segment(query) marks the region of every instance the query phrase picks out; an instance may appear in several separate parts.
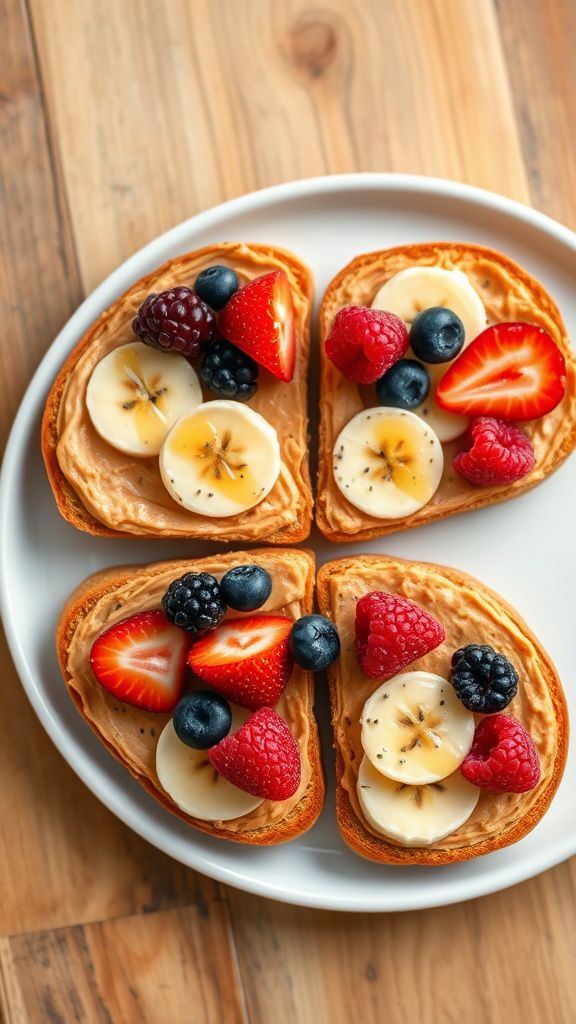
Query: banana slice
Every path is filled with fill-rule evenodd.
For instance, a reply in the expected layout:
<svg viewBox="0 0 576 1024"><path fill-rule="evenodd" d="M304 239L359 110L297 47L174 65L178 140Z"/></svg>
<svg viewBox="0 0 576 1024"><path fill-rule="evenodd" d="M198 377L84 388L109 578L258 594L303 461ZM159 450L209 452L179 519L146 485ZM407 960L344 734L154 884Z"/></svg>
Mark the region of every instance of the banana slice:
<svg viewBox="0 0 576 1024"><path fill-rule="evenodd" d="M117 348L104 357L94 368L87 387L86 402L91 421L99 434L113 447L132 455L147 456L158 454L167 434L182 414L195 408L203 399L197 374L185 358L175 353L161 352L139 342L135 342Z"/></svg>
<svg viewBox="0 0 576 1024"><path fill-rule="evenodd" d="M230 820L247 814L262 803L262 798L251 795L235 786L214 770L208 759L206 750L196 750L183 743L178 737L170 720L160 735L156 751L156 770L162 787L181 810L193 817L203 820L221 821ZM231 703L232 719L231 731L235 733L244 723L252 712Z"/></svg>
<svg viewBox="0 0 576 1024"><path fill-rule="evenodd" d="M335 443L333 451L333 471L337 485L349 502L362 511L380 519L393 519L410 515L428 502L437 490L443 472L443 453L441 445L433 430L413 413L395 408L378 407L367 409L357 414L342 430Z"/></svg>
<svg viewBox="0 0 576 1024"><path fill-rule="evenodd" d="M475 726L473 714L462 705L450 683L442 677L423 670L397 674L380 686L365 703L361 718L361 742L366 755L377 771L391 779L410 785L422 785L442 780L455 771L471 748Z"/></svg>
<svg viewBox="0 0 576 1024"><path fill-rule="evenodd" d="M205 516L220 517L235 515L258 504L272 489L281 470L280 449L276 430L259 414L238 402L219 400L202 404L191 414L181 418L167 437L160 452L160 470L165 487L177 502L191 511Z"/></svg>
<svg viewBox="0 0 576 1024"><path fill-rule="evenodd" d="M363 813L370 825L381 834L401 845L412 847L429 845L444 838L453 832L469 818L479 799L480 790L465 780L460 773L456 772L440 781L426 785L416 786L388 779L375 770L369 759L365 755L360 766L357 791Z"/></svg>
<svg viewBox="0 0 576 1024"><path fill-rule="evenodd" d="M487 317L483 303L467 277L462 271L433 267L412 267L399 272L382 286L373 300L372 308L388 310L403 319L409 329L416 315L424 309L434 306L443 306L449 308L459 316L463 323L465 331L464 348L487 326ZM427 421L442 443L458 438L467 428L470 421L466 418L443 410L437 405L434 395L437 385L451 363L447 362L442 364L426 364L431 380L430 392L426 400L413 411ZM416 358L410 348L406 357Z"/></svg>

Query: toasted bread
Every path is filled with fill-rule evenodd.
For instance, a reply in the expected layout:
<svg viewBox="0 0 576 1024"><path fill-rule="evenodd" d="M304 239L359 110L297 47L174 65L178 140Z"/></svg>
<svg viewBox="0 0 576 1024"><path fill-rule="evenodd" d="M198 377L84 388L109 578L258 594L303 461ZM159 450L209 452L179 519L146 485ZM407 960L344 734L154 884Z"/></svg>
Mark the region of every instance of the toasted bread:
<svg viewBox="0 0 576 1024"><path fill-rule="evenodd" d="M155 799L189 824L212 836L250 845L270 845L285 842L305 832L316 820L322 808L325 790L318 733L313 710L313 682L310 674L296 665L278 709L290 727L300 747L302 770L300 787L291 799L280 802L266 801L248 815L231 821L215 822L193 819L180 810L160 785L155 766L156 742L170 715L148 712L118 701L96 681L90 669L89 656L92 643L105 628L134 613L160 606L161 596L171 581L188 571L207 571L219 577L233 566L246 563L246 553L226 553L199 560L171 561L146 566L118 567L101 571L88 578L71 596L61 614L56 631L57 654L65 682L78 711L108 750ZM250 560L266 569L273 577L273 591L261 612L280 612L295 619L311 611L314 585L314 558L309 552L273 549L250 551Z"/></svg>
<svg viewBox="0 0 576 1024"><path fill-rule="evenodd" d="M422 243L358 256L339 272L329 285L323 299L320 316L321 372L319 466L316 518L321 532L334 543L370 539L513 498L540 483L557 468L576 446L576 361L558 308L542 285L506 256L484 247L457 243ZM412 515L395 519L378 519L359 510L346 500L334 480L332 468L332 451L337 436L354 415L370 405L379 405L372 389L361 388L341 374L325 355L324 344L336 314L342 308L352 304L370 306L379 288L398 272L412 266L436 266L464 271L485 305L489 321L527 321L546 328L566 359L566 392L560 404L548 415L524 425L535 449L536 463L532 473L512 483L475 488L452 469L452 458L463 446L461 438L444 445L444 472L438 489L430 501Z"/></svg>
<svg viewBox="0 0 576 1024"><path fill-rule="evenodd" d="M222 242L171 260L133 285L101 315L74 348L49 391L42 426L42 448L48 475L60 513L75 527L95 535L216 539L224 542L265 540L273 544L296 543L308 537L313 508L308 465L307 385L310 338L309 332L313 285L310 270L292 254L274 246ZM283 467L272 491L260 504L235 516L219 519L197 515L178 505L163 487L157 458L132 458L113 448L100 438L87 415L85 396L88 381L95 364L111 350L135 339L130 326L137 310L148 294L179 285L191 286L201 270L216 263L233 267L243 282L278 268L287 274L294 302L297 355L294 380L284 384L262 370L258 389L248 404L267 419L278 432Z"/></svg>
<svg viewBox="0 0 576 1024"><path fill-rule="evenodd" d="M337 821L344 839L355 852L371 860L389 864L437 866L470 859L501 849L519 840L535 827L546 811L559 784L566 762L569 729L567 709L561 683L552 661L522 619L509 604L473 577L447 567L378 556L354 556L325 564L318 573L317 592L320 611L333 620L339 632L342 648L339 660L328 670L336 753L337 795ZM398 845L376 832L363 816L357 793L357 774L362 755L359 721L364 703L379 684L365 676L358 665L354 641L355 604L358 598L374 590L398 593L418 603L443 624L447 638L441 646L410 666L410 671L421 669L449 678L451 657L455 650L469 643L489 644L511 659L520 676L518 693L505 712L522 721L537 746L542 776L536 788L524 794L481 792L479 802L469 819L447 838L426 847L407 847Z"/></svg>

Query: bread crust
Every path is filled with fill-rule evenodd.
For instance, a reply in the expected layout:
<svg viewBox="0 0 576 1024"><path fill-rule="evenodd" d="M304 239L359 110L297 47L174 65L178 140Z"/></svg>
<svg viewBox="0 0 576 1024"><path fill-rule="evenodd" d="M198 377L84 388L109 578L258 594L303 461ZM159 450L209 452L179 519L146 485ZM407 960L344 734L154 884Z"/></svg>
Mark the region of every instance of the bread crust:
<svg viewBox="0 0 576 1024"><path fill-rule="evenodd" d="M320 404L318 489L316 500L316 523L325 537L335 543L347 543L371 539L439 520L447 516L502 502L519 496L538 484L559 467L576 446L576 362L559 309L544 287L510 258L488 247L469 244L439 242L403 246L359 255L346 265L331 281L324 295L320 311ZM554 328L554 338L566 360L567 372L567 392L573 399L569 414L565 416L549 462L541 473L537 470L513 484L471 489L463 480L461 484L462 496L458 506L448 509L440 503L430 503L404 519L378 521L361 515L365 523L353 532L338 529L331 523L326 511L332 472L332 448L336 439L331 430L327 413L327 404L336 380L342 377L325 356L324 344L338 308L348 304L372 302L373 294L366 298L358 296L355 281L376 270L381 273L382 282L387 279L387 268L399 258L406 257L406 265L433 265L434 256L447 256L456 268L465 259L491 264L512 277L519 287L526 289L540 318L546 318ZM334 495L337 508L348 509L352 508L339 491ZM346 296L346 302L340 302L337 297L342 290ZM357 389L351 381L342 386Z"/></svg>
<svg viewBox="0 0 576 1024"><path fill-rule="evenodd" d="M325 785L318 731L315 719L311 716L307 756L310 766L310 782L299 801L286 817L277 822L246 832L227 831L223 828L215 828L211 822L192 818L179 808L146 776L132 771L118 749L111 745L93 720L87 717L72 682L67 663L68 650L74 634L80 623L101 598L136 577L149 578L173 568L175 578L186 566L186 571L203 571L204 564L214 560L209 558L166 561L143 566L122 566L102 570L90 576L71 594L60 615L56 630L56 650L61 671L69 693L81 715L106 748L157 801L188 824L209 835L247 845L274 845L289 841L307 831L317 819L324 805ZM302 560L307 566L306 588L303 600L303 614L310 613L313 605L315 559L312 552L301 550L296 551L256 549L250 552L250 560L256 563L265 553L268 566L271 559L280 572L290 559ZM308 696L313 697L313 678L309 672L305 674ZM217 556L224 564L238 558L235 552Z"/></svg>
<svg viewBox="0 0 576 1024"><path fill-rule="evenodd" d="M477 591L487 595L503 609L534 647L545 675L558 726L558 740L553 767L548 783L531 809L508 828L467 846L448 850L402 847L373 834L356 814L346 791L341 784L345 766L343 753L335 737L337 787L336 792L337 822L344 840L358 854L370 860L387 864L438 866L469 860L497 851L522 839L536 826L546 812L562 778L567 756L569 732L568 711L560 679L550 658L531 630L511 605L471 575L432 563L415 563L404 559L377 555L346 558L324 564L319 570L317 578L317 601L322 614L334 619L335 610L330 599L330 579L333 574L347 571L352 573L362 566L371 566L385 571L387 566L414 565L441 573L448 584L455 587L472 584ZM337 694L341 683L337 661L328 671L333 727L336 735L336 720Z"/></svg>
<svg viewBox="0 0 576 1024"><path fill-rule="evenodd" d="M93 535L111 537L171 537L171 533L151 526L149 533L134 533L113 529L92 515L65 476L58 461L57 450L59 435L58 425L61 403L76 364L93 342L95 336L106 321L113 317L135 291L149 292L158 276L184 266L187 260L205 257L207 263L226 257L231 258L240 247L237 243L219 243L169 260L149 274L144 276L122 294L108 309L103 312L75 346L60 370L48 394L41 426L41 447L48 476L60 514L76 528ZM310 323L313 294L313 280L311 272L295 255L279 247L254 244L248 244L241 247L244 262L253 254L281 260L297 281L299 294L307 309L304 327L304 349L299 374L302 378L302 414L307 418L306 389L310 341ZM278 528L265 538L267 543L282 545L297 543L306 539L310 532L313 504L308 461L305 452L300 469L305 484L300 493L296 519L292 524ZM225 543L243 540L256 540L260 539L244 534L240 528L235 535L222 538ZM218 519L212 519L214 539L219 539ZM192 530L189 537L196 536Z"/></svg>

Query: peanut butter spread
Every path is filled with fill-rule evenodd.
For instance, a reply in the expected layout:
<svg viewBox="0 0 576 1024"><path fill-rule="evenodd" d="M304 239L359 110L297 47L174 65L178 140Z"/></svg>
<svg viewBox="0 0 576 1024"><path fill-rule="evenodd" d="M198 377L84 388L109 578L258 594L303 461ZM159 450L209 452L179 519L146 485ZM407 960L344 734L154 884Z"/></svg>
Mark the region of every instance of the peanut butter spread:
<svg viewBox="0 0 576 1024"><path fill-rule="evenodd" d="M444 626L446 639L438 648L410 666L410 671L425 670L449 679L451 655L459 648L475 642L490 645L510 659L519 673L520 681L517 695L505 712L522 721L536 745L541 767L541 781L531 792L521 794L481 792L479 802L467 821L447 838L431 845L428 849L455 850L511 828L518 819L528 814L550 779L554 764L559 728L541 654L502 604L496 603L487 589L469 584L458 586L436 567L391 562L384 568L367 564L332 572L329 579L329 604L342 643L333 715L336 741L342 753L344 770L341 781L355 813L368 831L381 838L363 816L357 794L358 769L363 756L359 721L365 701L380 683L367 678L360 669L356 658L354 621L356 601L366 593L379 590L401 594L428 610Z"/></svg>
<svg viewBox="0 0 576 1024"><path fill-rule="evenodd" d="M207 537L256 539L297 522L300 496L307 490L307 438L306 397L309 300L295 262L284 260L277 250L239 244L221 244L206 252L174 260L151 277L137 284L97 322L91 340L72 369L59 407L57 456L59 467L89 513L110 528L135 534L163 533L177 537ZM258 505L233 517L215 520L199 516L179 506L163 486L157 458L140 458L123 453L106 443L94 429L86 408L86 389L95 365L109 352L136 339L130 327L136 311L148 294L183 285L191 287L199 272L215 262L234 268L243 284L257 276L282 268L288 275L295 310L296 372L292 383L281 383L265 370L261 371L258 389L248 404L275 427L279 439L282 461L279 477L270 494ZM204 401L215 397L206 391Z"/></svg>
<svg viewBox="0 0 576 1024"><path fill-rule="evenodd" d="M136 778L148 780L162 792L155 765L156 743L171 714L151 713L120 702L96 682L90 667L89 657L93 642L107 628L130 615L160 607L161 597L172 580L188 571L197 571L197 563L191 566L181 563L176 573L173 566L159 571L134 575L112 592L102 596L77 625L68 649L67 670L71 678L69 686L84 715L100 736ZM296 666L277 709L287 723L300 748L302 773L299 789L290 799L278 802L265 801L249 814L231 821L212 822L224 834L246 832L282 821L300 801L311 779L311 768L307 753L311 724L314 720L312 692L303 670ZM273 575L273 588L269 599L258 613L280 613L294 620L304 614L303 602L310 565L305 559L287 559L279 574L278 563L260 553L259 564ZM202 570L211 573L218 579L233 566L246 563L246 556L236 556L203 560ZM236 618L243 613L233 612Z"/></svg>
<svg viewBox="0 0 576 1024"><path fill-rule="evenodd" d="M322 367L322 429L325 448L322 454L318 505L329 529L351 535L371 528L383 533L476 507L481 496L483 504L513 496L540 481L553 469L570 433L572 448L575 441L576 403L576 364L565 336L558 311L543 289L504 257L481 250L455 245L421 245L357 258L349 273L343 272L329 288L321 312L321 341L325 340L337 312L349 304L370 305L381 286L396 274L410 266L436 266L449 270L458 269L465 273L484 303L489 323L523 320L545 328L563 351L567 367L565 394L560 404L548 415L523 425L533 444L537 464L530 476L511 484L478 488L469 483L452 470L453 456L464 448L462 437L444 445L444 471L439 487L429 503L411 516L388 524L359 510L344 498L333 477L331 455L334 442L342 429L359 411L377 404L373 388L359 386L348 380L324 356Z"/></svg>

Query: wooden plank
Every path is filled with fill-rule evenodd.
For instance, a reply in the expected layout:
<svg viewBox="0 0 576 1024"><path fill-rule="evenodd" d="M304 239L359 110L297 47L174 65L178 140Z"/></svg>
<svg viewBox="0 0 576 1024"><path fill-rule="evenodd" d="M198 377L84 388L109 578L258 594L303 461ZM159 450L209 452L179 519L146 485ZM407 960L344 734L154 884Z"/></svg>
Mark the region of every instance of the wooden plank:
<svg viewBox="0 0 576 1024"><path fill-rule="evenodd" d="M537 880L482 900L423 912L392 915L358 915L311 911L280 905L235 892L228 893L241 972L251 1024L265 1024L274 1019L290 1024L312 1019L317 1024L348 1024L352 1019L368 1024L403 1024L407 1021L436 1024L440 1021L465 1021L469 1024L505 1024L509 1022L571 1024L576 1018L576 995L571 981L576 965L574 941L574 901L576 897L576 872L567 864Z"/></svg>
<svg viewBox="0 0 576 1024"><path fill-rule="evenodd" d="M13 1024L84 1021L93 1024L132 1022L152 1024L164 1019L173 1024L242 1024L246 1020L237 982L236 964L230 953L226 908L220 900L201 908L191 907L157 913L142 919L139 915L51 931L18 936L2 940L0 967L4 975L0 993L5 1019Z"/></svg>
<svg viewBox="0 0 576 1024"><path fill-rule="evenodd" d="M573 0L534 0L528 5L522 0L497 0L497 8L525 163L528 170L532 199L535 205L570 226L576 229L576 162L574 158L574 136L576 121L576 6Z"/></svg>
<svg viewBox="0 0 576 1024"><path fill-rule="evenodd" d="M12 667L4 639L0 639L0 700L4 725L0 750L0 775L5 783L0 789L0 861L5 867L0 873L0 933L34 929L214 898L215 886L168 859L120 824L74 776L38 723ZM0 347L0 375L4 383L0 413L0 440L4 442L21 394L34 366L80 298L80 286L66 215L66 205L52 161L32 43L23 7L15 0L4 4L0 36L0 211L0 307L2 311L2 343Z"/></svg>
<svg viewBox="0 0 576 1024"><path fill-rule="evenodd" d="M403 170L459 178L526 199L527 188L492 0L366 0L360 6L333 0L311 10L307 0L258 0L173 0L163 7L152 0L103 0L91 7L70 0L30 1L50 114L62 164L84 288L89 289L138 246L181 219L242 191L301 176L355 170Z"/></svg>

